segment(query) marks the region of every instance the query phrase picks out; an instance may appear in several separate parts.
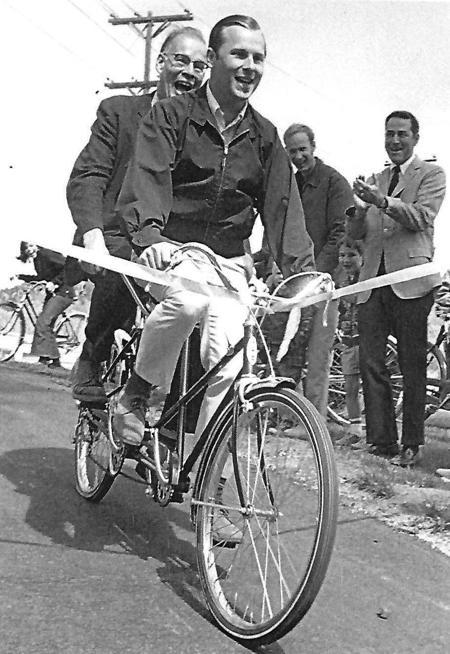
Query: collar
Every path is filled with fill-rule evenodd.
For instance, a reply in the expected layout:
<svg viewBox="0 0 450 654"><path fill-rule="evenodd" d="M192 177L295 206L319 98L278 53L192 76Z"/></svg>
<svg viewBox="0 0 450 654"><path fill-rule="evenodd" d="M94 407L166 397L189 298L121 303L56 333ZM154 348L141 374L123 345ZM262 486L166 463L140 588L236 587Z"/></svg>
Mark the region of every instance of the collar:
<svg viewBox="0 0 450 654"><path fill-rule="evenodd" d="M229 129L241 122L246 112L248 105L248 101L242 109L232 121L227 124L226 125L224 113L221 108L219 104L213 94L210 88L209 82L207 82L206 87L206 96L210 110L215 119L220 132L223 133L224 131Z"/></svg>
<svg viewBox="0 0 450 654"><path fill-rule="evenodd" d="M302 179L303 177L303 185L310 185L314 187L318 187L320 183L320 175L322 164L323 163L321 159L315 156L315 165L308 177L304 178L301 172L297 170L297 175Z"/></svg>
<svg viewBox="0 0 450 654"><path fill-rule="evenodd" d="M415 158L416 155L413 152L413 155L407 160L402 164L400 166L400 170L402 175L403 175L407 172L406 171ZM390 171L392 172L397 164L390 163Z"/></svg>

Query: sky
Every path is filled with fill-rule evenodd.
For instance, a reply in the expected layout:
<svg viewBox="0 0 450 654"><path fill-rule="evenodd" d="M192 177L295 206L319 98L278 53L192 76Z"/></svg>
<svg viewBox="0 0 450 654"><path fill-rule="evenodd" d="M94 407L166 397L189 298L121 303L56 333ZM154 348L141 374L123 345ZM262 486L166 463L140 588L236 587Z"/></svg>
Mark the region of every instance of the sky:
<svg viewBox="0 0 450 654"><path fill-rule="evenodd" d="M435 155L445 170L450 171L450 68L448 64L448 36L450 32L450 1L310 0L38 0L1 0L0 45L3 90L0 171L4 231L0 243L0 289L18 269L16 258L20 240L38 241L48 235L69 244L75 229L65 200L65 188L74 160L87 141L99 102L110 95L128 91L112 91L104 87L107 78L116 82L142 78L144 66L144 41L128 26L112 26L108 21L111 12L121 17L152 11L154 15L178 14L189 8L195 19L191 23L207 34L218 19L235 12L255 16L265 33L268 53L264 77L251 103L277 126L280 134L293 122L309 123L316 135L316 154L340 171L350 182L358 175L381 170L387 158L384 149L384 117L394 109L406 109L418 116L422 134L415 152L424 159ZM450 196L436 219L436 258L450 262ZM154 60L165 33L154 40Z"/></svg>

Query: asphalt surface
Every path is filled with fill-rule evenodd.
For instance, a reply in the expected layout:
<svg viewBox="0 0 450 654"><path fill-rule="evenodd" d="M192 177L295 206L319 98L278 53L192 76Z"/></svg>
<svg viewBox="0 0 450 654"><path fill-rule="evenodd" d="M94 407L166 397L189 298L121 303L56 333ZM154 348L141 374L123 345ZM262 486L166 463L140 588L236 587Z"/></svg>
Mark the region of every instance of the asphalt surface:
<svg viewBox="0 0 450 654"><path fill-rule="evenodd" d="M141 486L120 477L100 505L90 505L74 491L71 437L77 414L65 379L57 379L29 364L0 364L0 654L147 654L232 654L249 650L221 633L212 622L205 606L197 578L193 535L188 517L187 505L174 505L162 510L146 497ZM372 518L341 511L336 546L326 580L313 606L300 624L280 641L257 651L281 654L438 654L450 652L450 560L407 534L396 533Z"/></svg>

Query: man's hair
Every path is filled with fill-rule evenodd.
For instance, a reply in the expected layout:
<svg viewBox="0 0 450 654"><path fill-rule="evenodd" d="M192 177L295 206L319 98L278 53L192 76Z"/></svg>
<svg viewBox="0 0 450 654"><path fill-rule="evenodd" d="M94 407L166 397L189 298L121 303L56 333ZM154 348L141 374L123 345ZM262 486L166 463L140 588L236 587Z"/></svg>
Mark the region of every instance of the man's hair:
<svg viewBox="0 0 450 654"><path fill-rule="evenodd" d="M411 131L415 134L419 134L419 123L416 117L411 113L407 111L397 110L390 113L385 120L385 128L388 122L391 118L398 118L403 119L410 120L411 124Z"/></svg>
<svg viewBox="0 0 450 654"><path fill-rule="evenodd" d="M201 41L206 44L206 40L204 36L200 30L194 27L190 26L185 26L176 28L170 31L161 46L160 51L162 53L166 51L174 39L180 36L184 36L184 35L199 39Z"/></svg>
<svg viewBox="0 0 450 654"><path fill-rule="evenodd" d="M231 15L222 19L212 28L209 39L209 46L216 54L223 42L223 32L225 28L232 26L240 26L253 31L261 31L261 28L256 20L250 16L240 15Z"/></svg>
<svg viewBox="0 0 450 654"><path fill-rule="evenodd" d="M295 123L288 127L284 134L283 138L285 143L287 139L294 135L298 133L304 133L308 136L311 146L315 148L316 145L315 140L315 136L313 131L308 125Z"/></svg>
<svg viewBox="0 0 450 654"><path fill-rule="evenodd" d="M342 247L357 251L362 257L363 254L363 245L361 240L356 240L345 234L338 243L338 251Z"/></svg>

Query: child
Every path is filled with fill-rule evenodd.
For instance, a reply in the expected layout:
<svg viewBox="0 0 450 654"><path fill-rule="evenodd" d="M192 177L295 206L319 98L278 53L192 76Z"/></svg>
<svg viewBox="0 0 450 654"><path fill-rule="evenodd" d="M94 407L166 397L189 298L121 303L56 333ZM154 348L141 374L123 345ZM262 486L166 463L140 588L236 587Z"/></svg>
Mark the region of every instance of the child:
<svg viewBox="0 0 450 654"><path fill-rule="evenodd" d="M352 445L362 441L361 408L359 398L360 382L358 329L356 295L351 295L340 298L339 307L339 325L342 335L341 365L344 378L347 411L350 424L346 434L335 443L338 445ZM339 245L339 266L336 276L336 287L343 287L357 282L362 264L362 246L360 241L352 240L346 235Z"/></svg>

